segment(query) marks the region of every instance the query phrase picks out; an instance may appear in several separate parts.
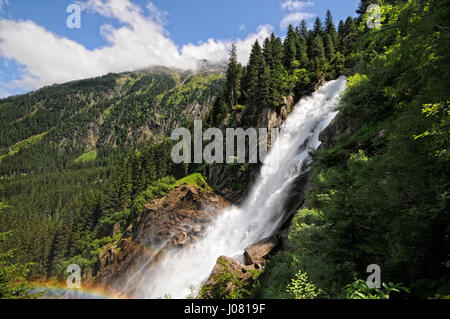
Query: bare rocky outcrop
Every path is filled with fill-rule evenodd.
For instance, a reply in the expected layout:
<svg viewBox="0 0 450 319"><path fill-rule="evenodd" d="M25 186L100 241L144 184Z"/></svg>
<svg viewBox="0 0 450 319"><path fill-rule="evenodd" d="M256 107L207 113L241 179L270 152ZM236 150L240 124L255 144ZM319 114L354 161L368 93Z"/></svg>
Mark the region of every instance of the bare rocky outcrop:
<svg viewBox="0 0 450 319"><path fill-rule="evenodd" d="M201 237L207 226L229 203L209 189L183 184L179 184L164 197L159 198L147 204L145 208L133 225L128 228L122 239L105 247L99 255L99 263L92 269L87 270L85 278L89 283L89 278L95 278L95 285L103 285L119 289L123 288L130 276L143 267L147 267L153 264L163 253L172 248L181 248L189 245Z"/></svg>
<svg viewBox="0 0 450 319"><path fill-rule="evenodd" d="M259 264L264 263L265 260L269 255L277 246L279 242L278 238L275 236L271 236L273 237L266 238L248 247L244 251L244 261L246 265Z"/></svg>

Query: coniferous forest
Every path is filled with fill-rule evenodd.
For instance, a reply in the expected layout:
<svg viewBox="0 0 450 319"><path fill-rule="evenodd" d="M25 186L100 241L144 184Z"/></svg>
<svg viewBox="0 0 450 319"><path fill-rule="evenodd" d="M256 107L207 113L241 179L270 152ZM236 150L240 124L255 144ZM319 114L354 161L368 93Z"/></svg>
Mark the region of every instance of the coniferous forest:
<svg viewBox="0 0 450 319"><path fill-rule="evenodd" d="M65 281L67 265L79 264L83 271L97 268L100 253L105 246L120 241L152 200L165 197L184 177L202 173L211 188L224 196L248 191L261 165L255 164L175 164L171 159L171 131L178 126L192 129L194 120L202 118L205 127L258 127L265 112L282 113L288 99L296 102L315 91L323 83L346 75L347 87L338 106L338 115L321 136L323 145L313 153L305 202L290 221L285 245L270 256L264 270L250 286L242 285L230 274L222 276L212 293L199 292L202 298L347 298L351 299L408 298L446 298L450 297L449 136L449 86L450 8L446 0L362 0L356 17L337 22L329 11L309 28L306 21L288 27L284 39L274 34L253 44L247 65L239 64L236 46L231 46L227 65L210 64L195 72L159 67L49 86L31 93L0 99L0 298L28 298L34 281L44 280ZM382 288L372 291L366 287L366 267L371 264L382 264ZM380 3L382 27L378 29L368 29L366 8L373 3ZM224 170L220 186L206 176ZM228 289L231 281L235 288Z"/></svg>

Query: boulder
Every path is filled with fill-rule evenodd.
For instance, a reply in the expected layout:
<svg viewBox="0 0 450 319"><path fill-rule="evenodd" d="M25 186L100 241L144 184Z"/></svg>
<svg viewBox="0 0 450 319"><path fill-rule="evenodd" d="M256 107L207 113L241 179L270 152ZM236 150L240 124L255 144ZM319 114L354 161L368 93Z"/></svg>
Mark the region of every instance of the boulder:
<svg viewBox="0 0 450 319"><path fill-rule="evenodd" d="M254 264L263 263L268 255L275 249L278 244L279 240L276 236L271 236L273 237L266 238L251 246L246 248L244 252L244 261L246 265L250 265Z"/></svg>
<svg viewBox="0 0 450 319"><path fill-rule="evenodd" d="M207 280L202 287L201 298L217 299L226 298L230 293L239 289L244 290L254 283L257 276L255 271L262 271L262 265L258 264L250 265L243 265L233 258L222 256L218 258L218 260ZM227 278L227 282L223 280Z"/></svg>

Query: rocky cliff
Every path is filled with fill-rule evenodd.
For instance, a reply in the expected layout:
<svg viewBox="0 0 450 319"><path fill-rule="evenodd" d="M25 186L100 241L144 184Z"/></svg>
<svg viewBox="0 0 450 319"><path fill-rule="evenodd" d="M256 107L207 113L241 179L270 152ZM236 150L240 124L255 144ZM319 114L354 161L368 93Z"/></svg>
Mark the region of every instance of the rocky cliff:
<svg viewBox="0 0 450 319"><path fill-rule="evenodd" d="M126 231L120 240L104 247L99 256L99 261L97 265L85 273L85 280L93 284L112 287L119 291L127 285L127 294L133 293L133 276L136 272L144 270L170 249L180 249L191 244L201 237L207 226L228 204L222 197L209 190L207 186L197 187L183 183L173 188L166 196L158 198L148 203L138 218Z"/></svg>

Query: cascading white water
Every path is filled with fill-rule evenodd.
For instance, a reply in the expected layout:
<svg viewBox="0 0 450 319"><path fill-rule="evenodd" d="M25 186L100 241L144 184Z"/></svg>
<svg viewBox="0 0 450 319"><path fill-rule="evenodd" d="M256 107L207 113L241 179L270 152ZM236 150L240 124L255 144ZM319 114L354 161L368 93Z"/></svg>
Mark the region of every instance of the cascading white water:
<svg viewBox="0 0 450 319"><path fill-rule="evenodd" d="M273 234L284 217L284 205L293 182L302 172L310 161L309 152L320 147L319 133L328 126L336 115L334 109L337 105L340 94L346 86L346 79L342 77L337 80L326 83L310 97L303 98L296 106L283 125L280 134L266 158L259 177L243 204L239 207L233 207L226 209L208 229L204 237L189 247L168 252L142 275L135 293L135 297L144 298L159 298L169 295L173 298L186 298L191 292L191 286L199 287L207 278L215 264L218 257L223 255L232 257L241 256L245 248Z"/></svg>

